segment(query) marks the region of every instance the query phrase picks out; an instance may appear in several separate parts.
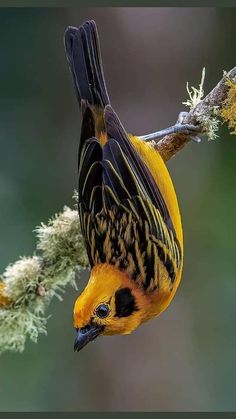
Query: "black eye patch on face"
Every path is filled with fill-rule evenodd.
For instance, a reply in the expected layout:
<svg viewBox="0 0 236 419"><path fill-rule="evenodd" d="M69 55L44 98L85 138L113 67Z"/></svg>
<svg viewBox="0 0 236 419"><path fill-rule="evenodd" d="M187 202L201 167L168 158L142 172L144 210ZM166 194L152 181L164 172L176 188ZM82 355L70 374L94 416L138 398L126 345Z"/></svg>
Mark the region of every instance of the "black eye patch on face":
<svg viewBox="0 0 236 419"><path fill-rule="evenodd" d="M125 287L127 288L122 288L117 291L116 290L115 297L116 317L127 317L131 315L134 311L138 311L138 309L136 306L135 298L132 293L130 289L131 288Z"/></svg>

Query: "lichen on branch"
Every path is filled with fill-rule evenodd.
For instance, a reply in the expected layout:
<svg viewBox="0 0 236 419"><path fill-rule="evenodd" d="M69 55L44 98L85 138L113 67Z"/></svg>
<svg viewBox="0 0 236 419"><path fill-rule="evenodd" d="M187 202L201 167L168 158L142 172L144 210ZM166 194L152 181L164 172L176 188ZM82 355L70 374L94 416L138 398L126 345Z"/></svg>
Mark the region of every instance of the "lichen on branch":
<svg viewBox="0 0 236 419"><path fill-rule="evenodd" d="M201 82L200 80L199 88L196 88L193 86L192 85L190 89L189 86L189 82L187 82L186 87L189 98L184 102L182 102L182 103L190 108L190 110L193 110L200 102L204 96L204 89L203 89L205 78L206 71L205 70L205 66L202 71Z"/></svg>
<svg viewBox="0 0 236 419"><path fill-rule="evenodd" d="M48 317L45 313L52 298L55 296L60 299L65 287L70 284L76 288L75 275L80 271L88 266L88 262L81 234L78 212L67 207L65 207L63 211L49 220L48 224L42 224L36 228L38 254L31 257L23 257L14 263L8 266L2 276L2 282L0 282L0 353L6 350L14 350L23 351L27 336L36 343L39 333L46 333L46 326Z"/></svg>
<svg viewBox="0 0 236 419"><path fill-rule="evenodd" d="M207 109L201 106L197 107L202 100L204 96L204 92L203 88L205 77L206 72L204 67L202 71L201 82L200 80L199 88L191 87L191 89L189 88L189 84L186 86L189 97L185 102L182 102L184 105L190 108L190 112L195 110L195 115L196 121L201 127L201 132L207 136L209 140L213 140L218 137L217 133L219 128L220 123L219 116L219 105L209 106Z"/></svg>
<svg viewBox="0 0 236 419"><path fill-rule="evenodd" d="M227 73L225 76L225 82L228 87L228 91L227 94L220 111L220 116L224 122L226 122L228 126L231 131L230 134L235 134L236 136L236 76L232 79L227 78Z"/></svg>
<svg viewBox="0 0 236 419"><path fill-rule="evenodd" d="M223 77L217 85L212 89L210 93L203 98L203 84L205 76L205 70L203 70L201 81L198 90L197 88L187 89L189 97L183 104L188 105L190 109L182 121L183 124L189 124L198 125L202 133L211 140L217 138L217 133L221 123L226 123L229 129L233 129L232 134L236 133L235 131L236 123L236 66L228 72L224 72ZM191 141L190 137L186 135L177 133L166 136L159 142L153 142L154 146L161 155L164 161L168 161L172 157L188 143Z"/></svg>

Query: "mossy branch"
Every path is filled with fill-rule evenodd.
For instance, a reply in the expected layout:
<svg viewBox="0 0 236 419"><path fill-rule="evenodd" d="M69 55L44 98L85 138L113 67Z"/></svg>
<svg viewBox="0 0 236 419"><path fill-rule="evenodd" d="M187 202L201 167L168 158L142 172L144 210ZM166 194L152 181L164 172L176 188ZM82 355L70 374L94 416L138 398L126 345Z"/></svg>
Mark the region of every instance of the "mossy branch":
<svg viewBox="0 0 236 419"><path fill-rule="evenodd" d="M65 287L70 284L76 287L75 278L76 273L88 266L88 262L84 247L80 229L78 211L65 207L62 213L56 215L49 221L47 225L43 224L36 228L37 240L37 248L39 255L31 257L24 257L13 264L8 266L2 276L2 282L0 282L0 353L6 350L14 350L23 351L27 337L36 342L38 337L39 333L46 333L46 329L47 317L45 317L45 312L52 298L55 296L60 299Z"/></svg>
<svg viewBox="0 0 236 419"><path fill-rule="evenodd" d="M223 77L220 81L204 99L203 85L205 76L205 69L203 69L202 78L198 89L193 87L191 92L187 83L187 90L189 95L189 99L182 103L190 108L189 112L185 116L182 121L183 124L188 124L199 125L201 133L206 135L211 140L216 139L220 123L226 123L231 131L232 134L236 134L236 66L228 72L224 72ZM161 155L164 161L168 161L172 157L188 143L191 141L190 137L182 134L172 134L165 137L160 142L153 142L156 149Z"/></svg>
<svg viewBox="0 0 236 419"><path fill-rule="evenodd" d="M37 241L37 254L32 257L24 257L7 267L0 282L0 353L6 350L14 350L23 351L27 337L36 342L40 333L46 333L47 318L45 312L52 298L56 296L60 299L65 287L70 284L76 287L75 278L76 273L88 266L88 262L81 233L78 212L65 206L64 211L50 219L47 225L43 224L36 229ZM200 125L202 133L206 134L211 139L215 138L220 122L226 122L234 135L236 131L236 67L229 72L225 73L218 85L203 99L203 85L205 73L203 72L199 89L187 87L190 99L184 103L191 108L182 123ZM177 134L165 137L154 145L166 162L191 140L188 136Z"/></svg>

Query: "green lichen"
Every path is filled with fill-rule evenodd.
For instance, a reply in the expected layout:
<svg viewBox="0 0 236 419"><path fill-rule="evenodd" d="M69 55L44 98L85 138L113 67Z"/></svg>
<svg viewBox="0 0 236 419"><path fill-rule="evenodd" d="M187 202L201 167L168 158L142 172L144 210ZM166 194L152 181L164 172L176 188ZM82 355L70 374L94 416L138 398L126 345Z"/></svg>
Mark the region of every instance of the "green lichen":
<svg viewBox="0 0 236 419"><path fill-rule="evenodd" d="M8 300L7 304L0 306L0 353L6 350L23 351L27 337L36 343L39 333L46 333L46 327L48 316L45 315L46 311L51 300L55 296L61 300L66 286L69 285L76 287L75 275L82 270L88 267L88 261L81 233L78 212L65 206L63 212L56 215L46 224L42 223L36 230L37 240L37 251L41 254L30 257L23 257L14 263L8 266L2 276L1 286L0 290Z"/></svg>
<svg viewBox="0 0 236 419"><path fill-rule="evenodd" d="M194 109L202 99L204 96L204 92L203 87L205 79L205 66L202 71L201 82L200 80L199 88L195 88L194 86L189 87L189 82L187 82L186 87L189 97L185 102L182 102L184 105L190 108L190 110Z"/></svg>
<svg viewBox="0 0 236 419"><path fill-rule="evenodd" d="M228 126L231 130L230 134L236 134L236 76L235 78L230 80L225 74L225 82L228 88L228 90L226 98L222 105L220 113L221 119L222 117L223 122L226 122Z"/></svg>
<svg viewBox="0 0 236 419"><path fill-rule="evenodd" d="M218 107L215 106L213 107L208 106L203 112L196 114L196 118L202 127L202 132L205 133L208 138L208 140L214 140L219 137L218 136L217 132L218 132L220 124Z"/></svg>
<svg viewBox="0 0 236 419"><path fill-rule="evenodd" d="M65 265L70 266L76 264L82 267L88 267L88 261L84 246L80 228L79 216L77 210L72 210L65 206L63 212L51 218L46 226L43 222L39 227L36 228L36 232L38 240L37 249L42 251L44 259L59 265L61 262L63 270Z"/></svg>
<svg viewBox="0 0 236 419"><path fill-rule="evenodd" d="M10 307L7 309L0 309L0 354L6 350L13 351L17 351L21 352L24 350L27 337L29 337L33 342L37 342L38 335L42 333L46 334L46 326L47 318L35 314L30 310L22 306L23 307L14 308Z"/></svg>
<svg viewBox="0 0 236 419"><path fill-rule="evenodd" d="M208 138L210 140L214 140L218 137L217 133L219 128L220 123L219 118L219 106L203 106L200 108L196 106L200 103L204 96L204 92L203 85L204 87L205 76L206 72L204 67L202 71L201 80L198 88L193 87L189 88L189 84L187 81L187 90L189 97L186 101L181 103L190 108L190 111L194 109L194 116L197 122L201 125L202 131Z"/></svg>

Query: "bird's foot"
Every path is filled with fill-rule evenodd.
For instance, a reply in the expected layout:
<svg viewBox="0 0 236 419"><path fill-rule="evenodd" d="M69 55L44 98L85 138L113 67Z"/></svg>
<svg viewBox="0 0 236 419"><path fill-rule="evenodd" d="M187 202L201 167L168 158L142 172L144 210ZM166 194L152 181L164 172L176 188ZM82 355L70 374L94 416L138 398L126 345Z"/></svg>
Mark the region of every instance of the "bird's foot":
<svg viewBox="0 0 236 419"><path fill-rule="evenodd" d="M147 135L141 136L138 137L146 141L150 141L158 139L167 135L174 134L183 134L189 136L191 140L195 141L196 142L200 142L201 138L197 136L201 131L201 127L198 125L188 124L184 124L183 121L185 117L187 114L187 112L181 112L178 117L176 124L167 128Z"/></svg>

